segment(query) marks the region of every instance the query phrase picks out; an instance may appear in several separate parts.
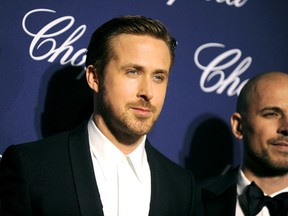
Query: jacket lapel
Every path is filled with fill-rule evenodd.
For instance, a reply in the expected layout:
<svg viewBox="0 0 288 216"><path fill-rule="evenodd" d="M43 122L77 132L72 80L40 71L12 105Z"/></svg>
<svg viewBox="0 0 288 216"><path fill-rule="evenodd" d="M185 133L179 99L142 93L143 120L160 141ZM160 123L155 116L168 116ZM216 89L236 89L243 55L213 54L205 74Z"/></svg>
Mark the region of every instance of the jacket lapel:
<svg viewBox="0 0 288 216"><path fill-rule="evenodd" d="M213 184L206 188L202 189L202 195L204 206L205 211L207 216L217 216L217 215L221 216L225 215L226 216L234 216L235 214L236 200L237 196L236 187L236 178L237 174L233 172L231 175L223 176L219 177L219 179Z"/></svg>
<svg viewBox="0 0 288 216"><path fill-rule="evenodd" d="M159 199L162 199L158 196L160 196L159 191L159 186L161 187L159 184L159 177L157 177L157 172L158 174L157 167L157 163L155 162L155 158L154 158L152 146L150 144L148 140L146 140L145 147L146 152L151 174L151 196L150 205L149 216L153 216L162 215L164 214L160 214L157 210L160 204Z"/></svg>
<svg viewBox="0 0 288 216"><path fill-rule="evenodd" d="M69 138L69 149L71 161L72 171L75 183L75 186L78 198L81 214L81 215L85 216L96 215L103 216L102 204L101 201L100 196L96 182L90 151L89 144L87 126L87 122L86 122L80 126L76 129L71 132Z"/></svg>
<svg viewBox="0 0 288 216"><path fill-rule="evenodd" d="M175 215L180 216L193 214L186 211L192 211L193 207L192 200L193 200L192 187L193 189L192 183L190 186L189 178L184 177L182 175L178 176L179 173L176 168L174 173L173 168L168 159L164 156L152 146L147 139L145 146L148 162L150 167L151 177L151 195L149 216ZM174 189L174 182L178 181L178 180L183 182L183 187L177 184ZM182 194L181 191L185 191L183 190L191 191L191 196L186 194ZM174 193L180 193L176 196L180 199L175 199ZM186 198L190 200L192 202L187 205ZM188 184L185 186L185 182ZM188 172L186 176L188 177ZM191 180L192 182L192 175Z"/></svg>

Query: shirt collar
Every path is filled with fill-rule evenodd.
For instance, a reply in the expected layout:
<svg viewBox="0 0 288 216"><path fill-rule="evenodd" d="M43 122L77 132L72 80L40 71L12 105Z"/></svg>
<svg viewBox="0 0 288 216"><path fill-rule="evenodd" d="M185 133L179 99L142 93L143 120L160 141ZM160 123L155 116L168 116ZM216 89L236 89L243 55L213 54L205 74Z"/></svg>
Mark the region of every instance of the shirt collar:
<svg viewBox="0 0 288 216"><path fill-rule="evenodd" d="M147 157L145 149L145 145L146 135L138 147L132 152L128 155L128 162L130 166L133 170L139 181L141 182L144 176L143 175L143 169L145 161L147 164Z"/></svg>
<svg viewBox="0 0 288 216"><path fill-rule="evenodd" d="M246 187L251 184L251 180L250 182L245 176L242 170L240 168L238 174L238 175L237 179L238 177L237 190L237 194L240 195L241 195Z"/></svg>
<svg viewBox="0 0 288 216"><path fill-rule="evenodd" d="M90 149L94 158L97 160L102 170L102 172L106 180L110 178L115 175L115 171L117 164L121 162L125 156L130 166L134 173L141 183L143 176L141 175L144 164L147 159L145 148L146 134L142 141L136 149L128 155L125 155L99 130L93 120L92 115L88 123L88 130Z"/></svg>

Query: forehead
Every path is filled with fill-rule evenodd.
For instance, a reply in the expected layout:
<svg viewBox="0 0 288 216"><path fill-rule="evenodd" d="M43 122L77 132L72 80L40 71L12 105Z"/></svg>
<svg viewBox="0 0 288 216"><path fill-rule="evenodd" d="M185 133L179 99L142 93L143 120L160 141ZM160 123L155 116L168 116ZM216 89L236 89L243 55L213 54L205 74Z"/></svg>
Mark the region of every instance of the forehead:
<svg viewBox="0 0 288 216"><path fill-rule="evenodd" d="M154 62L156 61L162 64L171 64L171 57L169 49L167 45L163 40L146 35L121 34L111 39L111 43L113 51L113 57L117 59L120 58L123 60L129 58L130 60L133 59L136 61L141 62L141 61L145 62L149 61Z"/></svg>
<svg viewBox="0 0 288 216"><path fill-rule="evenodd" d="M140 47L147 47L147 44L150 44L150 46L158 46L162 47L166 50L169 51L168 45L163 41L165 40L160 39L147 35L140 35L128 34L124 33L114 37L111 39L111 43L114 48L118 48L118 47L122 48L121 45L125 45L124 48L127 48L132 47L136 45Z"/></svg>
<svg viewBox="0 0 288 216"><path fill-rule="evenodd" d="M250 103L253 107L253 105L258 107L261 108L268 106L276 106L284 109L288 109L288 76L276 76L272 77L268 77L258 81L255 85L248 99L248 103Z"/></svg>

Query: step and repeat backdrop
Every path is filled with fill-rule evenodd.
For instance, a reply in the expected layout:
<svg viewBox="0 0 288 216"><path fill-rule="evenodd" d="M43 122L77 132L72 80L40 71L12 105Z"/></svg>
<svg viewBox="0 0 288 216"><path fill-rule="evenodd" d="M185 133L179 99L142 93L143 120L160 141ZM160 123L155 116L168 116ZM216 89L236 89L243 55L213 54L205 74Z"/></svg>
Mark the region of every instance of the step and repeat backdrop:
<svg viewBox="0 0 288 216"><path fill-rule="evenodd" d="M160 20L165 23L172 34L177 40L176 57L169 82L165 105L158 121L148 137L152 144L172 160L184 167L193 170L196 176L203 177L221 173L241 163L241 154L242 144L233 138L230 128L230 116L235 110L235 105L239 92L244 84L254 75L269 71L288 71L288 2L284 0L265 1L255 0L98 0L64 0L60 1L14 0L0 0L0 7L0 131L0 155L10 145L36 140L74 127L92 114L92 100L83 72L86 48L92 33L99 25L115 16L122 15L142 15Z"/></svg>

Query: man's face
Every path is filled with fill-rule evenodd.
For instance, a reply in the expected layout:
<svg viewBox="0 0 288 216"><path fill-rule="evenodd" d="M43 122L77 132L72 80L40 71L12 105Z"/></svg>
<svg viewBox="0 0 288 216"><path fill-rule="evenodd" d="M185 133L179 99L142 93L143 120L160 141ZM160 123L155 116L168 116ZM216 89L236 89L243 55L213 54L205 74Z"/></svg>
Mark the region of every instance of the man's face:
<svg viewBox="0 0 288 216"><path fill-rule="evenodd" d="M244 157L248 157L259 165L268 169L266 170L272 170L278 172L288 172L288 80L287 76L276 76L269 79L265 79L255 87L254 91L248 96L249 106L246 114L242 116L242 131L244 144L245 148L244 153Z"/></svg>
<svg viewBox="0 0 288 216"><path fill-rule="evenodd" d="M147 36L139 36L127 34L123 34L112 39L113 49L113 56L107 66L102 84L100 83L99 93L100 97L98 102L101 107L101 116L97 124L105 135L111 133L117 138L134 137L141 136L149 132L160 114L164 101L166 92L171 61L170 53L168 48L164 41ZM111 131L107 134L105 130Z"/></svg>

